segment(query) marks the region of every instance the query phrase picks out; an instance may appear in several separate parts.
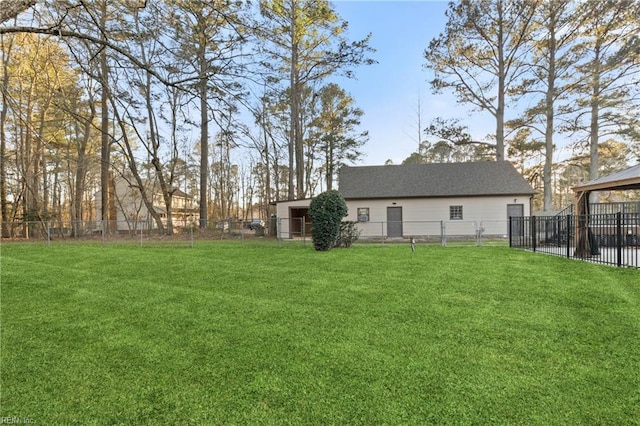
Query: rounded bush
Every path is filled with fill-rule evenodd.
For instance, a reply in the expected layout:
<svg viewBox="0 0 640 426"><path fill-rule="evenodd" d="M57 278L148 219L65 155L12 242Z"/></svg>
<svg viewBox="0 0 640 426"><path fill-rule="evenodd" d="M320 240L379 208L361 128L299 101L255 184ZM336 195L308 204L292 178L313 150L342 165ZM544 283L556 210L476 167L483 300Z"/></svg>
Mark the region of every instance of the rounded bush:
<svg viewBox="0 0 640 426"><path fill-rule="evenodd" d="M341 221L348 211L345 200L337 190L331 190L320 194L313 199L310 204L309 212L312 222L312 233L314 248L320 251L327 251L334 247L339 235Z"/></svg>

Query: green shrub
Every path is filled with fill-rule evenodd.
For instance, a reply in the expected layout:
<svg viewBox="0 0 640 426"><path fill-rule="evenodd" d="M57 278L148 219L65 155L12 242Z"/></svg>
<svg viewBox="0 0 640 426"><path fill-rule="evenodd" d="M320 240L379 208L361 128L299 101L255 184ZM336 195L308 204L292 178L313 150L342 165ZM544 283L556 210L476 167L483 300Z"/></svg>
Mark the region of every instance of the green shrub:
<svg viewBox="0 0 640 426"><path fill-rule="evenodd" d="M345 200L339 192L335 190L331 190L320 194L311 201L309 209L309 214L312 221L312 233L314 248L320 251L327 251L334 247L339 234L342 219L347 213L347 208Z"/></svg>
<svg viewBox="0 0 640 426"><path fill-rule="evenodd" d="M335 247L343 247L347 248L351 247L354 242L358 240L361 232L357 227L357 222L351 221L343 221L340 225L338 237L335 244Z"/></svg>

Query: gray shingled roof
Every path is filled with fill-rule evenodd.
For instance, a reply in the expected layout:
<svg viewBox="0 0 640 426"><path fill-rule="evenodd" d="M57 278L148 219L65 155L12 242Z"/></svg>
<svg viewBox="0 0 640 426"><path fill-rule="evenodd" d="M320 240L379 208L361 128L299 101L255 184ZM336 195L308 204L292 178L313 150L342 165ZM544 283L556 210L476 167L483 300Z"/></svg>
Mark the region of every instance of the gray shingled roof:
<svg viewBox="0 0 640 426"><path fill-rule="evenodd" d="M419 197L433 197L509 195L535 194L534 190L509 162L470 162L468 163L443 163L400 165L343 167L340 169L339 182L339 189L345 199Z"/></svg>
<svg viewBox="0 0 640 426"><path fill-rule="evenodd" d="M618 189L622 190L629 189L640 189L640 164L636 165L618 172L589 181L572 188L578 192L582 191L603 190L611 190Z"/></svg>

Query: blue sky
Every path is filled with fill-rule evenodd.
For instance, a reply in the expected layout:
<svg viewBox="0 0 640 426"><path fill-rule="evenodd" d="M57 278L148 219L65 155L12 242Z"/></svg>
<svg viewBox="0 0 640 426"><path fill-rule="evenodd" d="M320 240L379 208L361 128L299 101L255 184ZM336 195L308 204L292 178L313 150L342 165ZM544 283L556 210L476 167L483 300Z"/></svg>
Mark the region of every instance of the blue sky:
<svg viewBox="0 0 640 426"><path fill-rule="evenodd" d="M349 38L357 41L372 32L371 46L378 51L373 55L379 64L356 69L356 80L340 80L339 84L353 96L358 107L363 110L362 130L369 130L370 139L365 148L366 156L359 164L374 165L383 164L388 158L397 164L417 150L418 136L418 104L420 103L423 129L434 117L458 118L469 124L474 137L483 138L490 132L493 125L491 117L477 113L471 115L468 107L457 104L451 94L433 95L428 83L432 76L424 68L425 60L423 54L431 39L443 32L446 22L447 1L333 1L336 10L343 19L349 22Z"/></svg>

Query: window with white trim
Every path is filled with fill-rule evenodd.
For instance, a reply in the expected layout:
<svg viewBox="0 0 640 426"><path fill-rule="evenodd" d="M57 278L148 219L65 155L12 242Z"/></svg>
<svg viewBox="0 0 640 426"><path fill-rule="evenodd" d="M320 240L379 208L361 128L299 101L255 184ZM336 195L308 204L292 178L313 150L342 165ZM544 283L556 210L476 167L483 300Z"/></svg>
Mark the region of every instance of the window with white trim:
<svg viewBox="0 0 640 426"><path fill-rule="evenodd" d="M452 205L454 206L450 206L450 220L462 220L463 218L463 206L461 205Z"/></svg>
<svg viewBox="0 0 640 426"><path fill-rule="evenodd" d="M369 208L358 208L357 211L358 215L357 216L357 221L360 222L367 222L370 220L369 217Z"/></svg>

